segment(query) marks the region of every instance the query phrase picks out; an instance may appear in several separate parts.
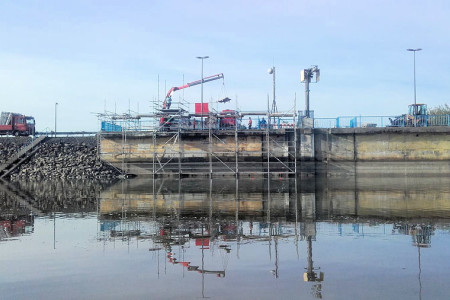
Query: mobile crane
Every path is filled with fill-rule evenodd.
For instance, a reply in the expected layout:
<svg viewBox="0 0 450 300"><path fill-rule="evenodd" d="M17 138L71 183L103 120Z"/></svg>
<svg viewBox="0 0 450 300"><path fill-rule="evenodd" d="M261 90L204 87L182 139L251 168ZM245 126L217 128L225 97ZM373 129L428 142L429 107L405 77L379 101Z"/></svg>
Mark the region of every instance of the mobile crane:
<svg viewBox="0 0 450 300"><path fill-rule="evenodd" d="M177 87L173 87L168 91L165 99L163 103L162 109L170 109L171 104L172 100L172 96L175 91L190 87L201 84L202 80L201 79L186 84L182 86ZM211 76L205 77L203 79L203 83L204 83L224 78L223 73L219 73Z"/></svg>

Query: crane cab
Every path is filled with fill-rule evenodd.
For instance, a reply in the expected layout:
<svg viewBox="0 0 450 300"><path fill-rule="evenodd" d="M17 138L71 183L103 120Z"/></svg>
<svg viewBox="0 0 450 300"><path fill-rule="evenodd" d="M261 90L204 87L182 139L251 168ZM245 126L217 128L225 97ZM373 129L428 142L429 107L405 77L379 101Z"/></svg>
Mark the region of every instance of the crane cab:
<svg viewBox="0 0 450 300"><path fill-rule="evenodd" d="M408 114L411 115L426 115L428 114L427 105L425 104L412 104L408 106Z"/></svg>

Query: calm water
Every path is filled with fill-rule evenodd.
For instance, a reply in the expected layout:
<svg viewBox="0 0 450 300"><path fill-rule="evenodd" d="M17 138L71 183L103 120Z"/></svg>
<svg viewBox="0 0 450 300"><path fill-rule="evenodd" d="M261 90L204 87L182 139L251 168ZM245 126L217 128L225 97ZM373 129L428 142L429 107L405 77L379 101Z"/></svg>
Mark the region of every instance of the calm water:
<svg viewBox="0 0 450 300"><path fill-rule="evenodd" d="M238 180L232 179L134 179L113 184L86 182L43 182L0 185L0 298L5 299L193 299L199 298L230 299L450 299L450 178L391 178L310 178L303 180L280 178L267 179L246 177Z"/></svg>

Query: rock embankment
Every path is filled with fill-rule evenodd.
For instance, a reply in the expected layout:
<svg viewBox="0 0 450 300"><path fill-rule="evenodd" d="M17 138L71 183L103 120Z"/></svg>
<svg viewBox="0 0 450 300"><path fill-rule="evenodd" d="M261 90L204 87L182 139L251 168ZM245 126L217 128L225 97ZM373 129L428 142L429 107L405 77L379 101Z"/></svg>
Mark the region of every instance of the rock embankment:
<svg viewBox="0 0 450 300"><path fill-rule="evenodd" d="M12 138L2 137L0 139L0 164L4 163L10 158L14 155L16 155L19 150L24 146L32 142L30 137L16 137Z"/></svg>
<svg viewBox="0 0 450 300"><path fill-rule="evenodd" d="M10 176L10 180L33 179L37 180L58 178L65 179L87 179L114 178L121 174L118 170L98 159L97 154L96 140L95 137L73 137L69 138L50 138L39 146L39 150L25 163L15 170ZM5 142L8 144L8 150L2 151L0 159L6 160L2 157L14 155L26 141L21 145L19 140L14 141L15 138L10 138L12 141ZM14 144L16 147L14 150L9 148L14 148ZM2 149L5 148L2 143Z"/></svg>

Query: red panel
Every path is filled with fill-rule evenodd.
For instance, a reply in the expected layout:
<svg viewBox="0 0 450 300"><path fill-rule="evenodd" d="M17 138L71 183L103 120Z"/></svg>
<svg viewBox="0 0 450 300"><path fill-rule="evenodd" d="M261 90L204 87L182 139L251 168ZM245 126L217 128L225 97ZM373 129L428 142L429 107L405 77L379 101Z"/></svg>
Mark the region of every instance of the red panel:
<svg viewBox="0 0 450 300"><path fill-rule="evenodd" d="M195 245L198 246L204 246L208 247L209 245L209 239L205 238L201 239L203 238L199 238L195 240Z"/></svg>
<svg viewBox="0 0 450 300"><path fill-rule="evenodd" d="M202 113L201 110L201 103L195 103L195 114L200 114ZM203 111L203 115L205 115L209 113L209 108L208 103L203 103Z"/></svg>

